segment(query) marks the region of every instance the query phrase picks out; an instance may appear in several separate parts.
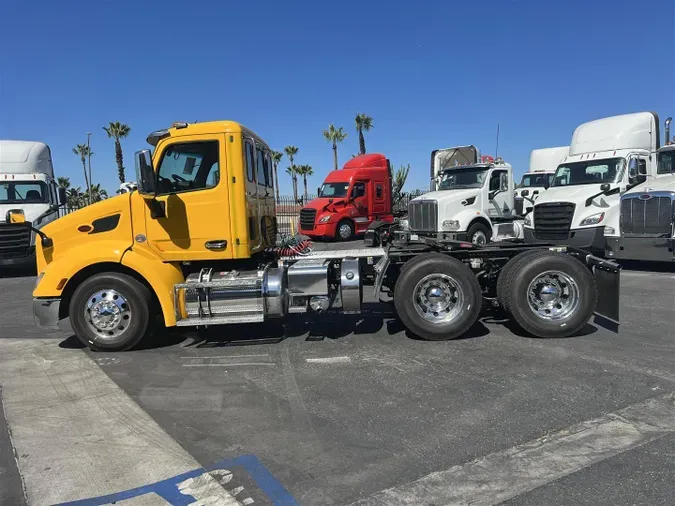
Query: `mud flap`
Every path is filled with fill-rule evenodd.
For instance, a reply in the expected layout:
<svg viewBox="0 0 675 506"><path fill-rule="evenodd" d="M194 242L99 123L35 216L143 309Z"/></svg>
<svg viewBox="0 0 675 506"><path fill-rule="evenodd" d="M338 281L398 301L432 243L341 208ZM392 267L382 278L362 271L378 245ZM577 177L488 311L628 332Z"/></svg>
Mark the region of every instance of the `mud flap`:
<svg viewBox="0 0 675 506"><path fill-rule="evenodd" d="M621 266L613 262L589 255L587 259L588 264L592 267L598 291L598 299L595 312L594 323L613 332L618 332L619 324L620 284L620 274Z"/></svg>

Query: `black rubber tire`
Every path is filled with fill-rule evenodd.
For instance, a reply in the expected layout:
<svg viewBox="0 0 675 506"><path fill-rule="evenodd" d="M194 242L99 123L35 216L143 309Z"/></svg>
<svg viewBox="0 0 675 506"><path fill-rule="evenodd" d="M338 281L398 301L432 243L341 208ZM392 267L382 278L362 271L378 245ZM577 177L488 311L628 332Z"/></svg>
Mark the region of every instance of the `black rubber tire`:
<svg viewBox="0 0 675 506"><path fill-rule="evenodd" d="M596 306L598 293L594 277L586 266L578 260L570 255L548 251L544 251L537 255L528 255L518 260L505 287L506 305L510 314L525 331L537 337L567 337L576 333L586 325L593 314ZM532 280L538 275L549 270L559 271L571 276L576 283L579 291L579 305L573 313L563 320L551 321L539 317L529 306L527 289Z"/></svg>
<svg viewBox="0 0 675 506"><path fill-rule="evenodd" d="M69 310L70 321L75 334L82 343L95 351L123 351L133 348L151 329L151 315L154 319L151 291L146 286L131 276L121 273L100 273L92 276L84 281L76 288L70 301ZM89 298L97 291L103 289L113 289L120 293L128 302L131 312L131 323L121 334L114 339L102 339L93 332L86 323L84 315L84 309Z"/></svg>
<svg viewBox="0 0 675 506"><path fill-rule="evenodd" d="M342 219L338 224L336 228L336 232L335 239L338 241L346 241L353 240L355 236L355 229L354 225L351 221L347 219ZM339 231L341 226L345 225L346 223L350 227L351 232L349 237L341 237Z"/></svg>
<svg viewBox="0 0 675 506"><path fill-rule="evenodd" d="M436 253L426 253L417 256L410 260L402 267L394 289L394 301L397 314L404 325L417 336L427 340L448 340L460 337L474 325L481 311L482 305L482 294L480 286L475 276L468 266L461 262L444 254ZM414 307L413 292L418 282L425 276L434 273L443 273L452 276L459 284L465 295L465 306L459 317L452 321L441 324L437 324L421 319Z"/></svg>
<svg viewBox="0 0 675 506"><path fill-rule="evenodd" d="M475 233L479 231L483 232L486 238L486 244L491 242L492 233L488 227L484 224L480 222L477 222L472 224L469 228L467 232L467 239L469 242L473 242L472 239Z"/></svg>
<svg viewBox="0 0 675 506"><path fill-rule="evenodd" d="M498 276L496 288L497 299L504 310L508 313L509 309L507 305L508 300L506 294L510 282L514 279L513 274L516 270L520 269L521 265L533 256L538 256L549 253L551 251L544 249L534 249L522 252L515 256L505 264Z"/></svg>

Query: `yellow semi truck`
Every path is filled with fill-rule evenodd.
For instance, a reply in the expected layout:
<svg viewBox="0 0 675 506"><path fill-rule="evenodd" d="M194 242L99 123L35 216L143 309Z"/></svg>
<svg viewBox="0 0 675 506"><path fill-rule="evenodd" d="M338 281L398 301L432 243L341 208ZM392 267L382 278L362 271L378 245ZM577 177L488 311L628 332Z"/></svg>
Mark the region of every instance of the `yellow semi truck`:
<svg viewBox="0 0 675 506"><path fill-rule="evenodd" d="M425 339L450 339L462 335L475 323L483 306L501 306L527 331L538 336L564 337L579 331L594 313L605 323L618 324L619 265L571 248L505 242L483 247L463 242L422 239L396 224L374 223L367 233L364 246L355 250L314 252L301 256L278 246L270 147L257 135L237 122L218 121L191 124L179 123L151 134L147 140L155 151L143 150L135 154L138 189L81 209L42 228L37 246L37 272L33 306L36 324L51 329L68 317L76 336L92 349L113 351L133 348L159 321L168 327L261 322L295 313L361 312L364 285L372 285L376 296L384 291L393 297L398 316L411 331ZM21 223L21 216L9 211L7 222ZM438 211L429 206L427 220L438 220Z"/></svg>

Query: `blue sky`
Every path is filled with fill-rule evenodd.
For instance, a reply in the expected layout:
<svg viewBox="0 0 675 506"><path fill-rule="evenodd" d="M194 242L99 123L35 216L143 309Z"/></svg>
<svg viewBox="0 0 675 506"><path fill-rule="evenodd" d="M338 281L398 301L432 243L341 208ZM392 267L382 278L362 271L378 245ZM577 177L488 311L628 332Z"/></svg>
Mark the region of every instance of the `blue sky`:
<svg viewBox="0 0 675 506"><path fill-rule="evenodd" d="M133 151L146 148L145 135L176 121L236 120L248 125L277 150L291 143L299 147L297 163L313 165L315 172L310 188L315 188L332 166L332 151L320 133L331 123L344 127L350 135L339 149L341 164L359 149L353 118L358 111L374 117L374 129L366 135L368 151L385 153L395 165L412 164L407 189L428 186L429 153L436 148L475 143L484 153L494 154L496 125L500 124L500 153L520 174L526 169L531 149L569 144L573 129L581 122L609 115L646 110L657 111L662 119L675 113L674 0L651 0L638 3L625 0L505 1L384 1L344 0L340 2L296 1L156 1L4 0L0 6L0 138L44 141L51 145L56 171L83 186L81 166L70 148L86 141L86 132L92 132L94 181L113 191L118 187L113 145L101 127L113 120L131 125L132 135L123 142L128 179L133 179ZM290 192L290 180L283 174L280 185L283 193Z"/></svg>

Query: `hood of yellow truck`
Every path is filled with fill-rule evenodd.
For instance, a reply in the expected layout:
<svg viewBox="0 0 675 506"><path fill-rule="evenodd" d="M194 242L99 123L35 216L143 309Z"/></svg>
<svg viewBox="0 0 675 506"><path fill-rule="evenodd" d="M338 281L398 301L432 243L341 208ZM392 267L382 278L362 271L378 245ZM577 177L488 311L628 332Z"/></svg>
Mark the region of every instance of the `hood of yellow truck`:
<svg viewBox="0 0 675 506"><path fill-rule="evenodd" d="M81 246L88 245L94 249L100 241L106 241L107 245L116 244L120 255L133 244L130 208L130 201L131 193L126 193L98 202L66 215L45 226L42 230L53 242L53 246L49 248L42 248L38 239L36 246L38 272L42 272L47 264L67 254L76 248L82 252Z"/></svg>

